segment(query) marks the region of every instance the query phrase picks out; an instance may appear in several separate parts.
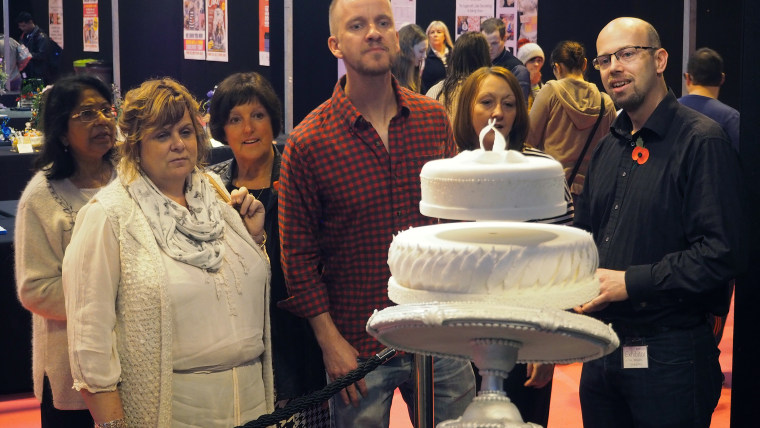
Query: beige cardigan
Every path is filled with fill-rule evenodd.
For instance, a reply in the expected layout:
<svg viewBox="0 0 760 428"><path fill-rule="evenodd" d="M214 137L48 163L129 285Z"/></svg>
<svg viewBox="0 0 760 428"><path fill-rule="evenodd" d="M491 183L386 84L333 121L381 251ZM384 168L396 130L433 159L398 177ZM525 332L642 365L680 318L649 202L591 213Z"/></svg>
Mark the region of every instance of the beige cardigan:
<svg viewBox="0 0 760 428"><path fill-rule="evenodd" d="M573 183L569 183L572 194L581 194L589 161L600 139L607 134L616 115L614 104L608 95L599 91L593 83L571 78L548 81L541 89L530 110L530 130L525 144L543 151L561 163L568 180L600 112L601 100L605 103L605 112L586 153Z"/></svg>
<svg viewBox="0 0 760 428"><path fill-rule="evenodd" d="M27 185L20 199L16 219L14 244L15 248L15 272L18 296L22 305L32 312L33 326L33 370L34 392L37 399L42 400L43 377L46 373L51 387L54 407L63 410L87 409L80 393L72 389L72 380L67 349L66 317L62 284L62 263L64 252L70 241L77 213L87 200L83 193L69 180L48 180L42 172L37 172Z"/></svg>

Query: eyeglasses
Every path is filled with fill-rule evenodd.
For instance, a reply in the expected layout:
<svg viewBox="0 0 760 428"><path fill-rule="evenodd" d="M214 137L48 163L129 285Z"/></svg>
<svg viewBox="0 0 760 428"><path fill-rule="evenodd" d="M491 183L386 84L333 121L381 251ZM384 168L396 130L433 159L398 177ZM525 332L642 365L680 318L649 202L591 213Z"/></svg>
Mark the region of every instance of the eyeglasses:
<svg viewBox="0 0 760 428"><path fill-rule="evenodd" d="M624 64L631 63L636 57L639 49L659 49L658 47L646 46L629 46L620 49L612 54L601 55L593 59L592 63L595 69L599 70L608 68L611 64L611 58L613 54L618 61Z"/></svg>
<svg viewBox="0 0 760 428"><path fill-rule="evenodd" d="M79 119L80 122L87 123L95 121L98 117L100 113L105 119L115 119L115 109L110 106L99 109L89 109L81 111L78 113L71 116L72 119Z"/></svg>

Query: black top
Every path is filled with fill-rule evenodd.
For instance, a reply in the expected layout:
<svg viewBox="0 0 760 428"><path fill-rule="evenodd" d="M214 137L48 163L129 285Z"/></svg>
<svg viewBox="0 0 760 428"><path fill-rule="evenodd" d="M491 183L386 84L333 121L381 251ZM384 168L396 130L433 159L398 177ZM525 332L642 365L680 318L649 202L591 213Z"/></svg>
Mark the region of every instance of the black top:
<svg viewBox="0 0 760 428"><path fill-rule="evenodd" d="M427 54L425 60L424 66L421 77L421 93L426 94L431 87L446 77L446 72L447 68L442 61L431 48L428 48ZM447 64L450 59L451 49L450 48L446 56Z"/></svg>
<svg viewBox="0 0 760 428"><path fill-rule="evenodd" d="M670 91L640 130L631 136L632 126L629 116L623 111L613 123L610 133L601 140L591 160L583 192L575 203L575 225L592 232L599 251L600 267L624 271L629 300L610 304L605 310L590 314L613 324L652 327L691 327L703 321L708 313L719 315L727 313L730 299L729 280L745 269L747 260L743 235L746 231L741 201L742 181L738 157L720 127L714 122L679 103ZM634 147L640 137L649 153L648 160L641 165L631 157Z"/></svg>
<svg viewBox="0 0 760 428"><path fill-rule="evenodd" d="M281 154L273 144L274 157L270 187L262 189L249 189L249 193L261 201L266 210L264 229L267 235L266 250L271 264L270 301L270 311L272 346L276 396L276 400L292 399L320 389L326 384L325 372L322 360L322 354L308 321L276 306L278 301L285 300L288 296L281 264L281 257L278 218L278 191L280 172ZM232 183L237 175L237 161L233 158L207 168L220 175L229 192L238 188Z"/></svg>

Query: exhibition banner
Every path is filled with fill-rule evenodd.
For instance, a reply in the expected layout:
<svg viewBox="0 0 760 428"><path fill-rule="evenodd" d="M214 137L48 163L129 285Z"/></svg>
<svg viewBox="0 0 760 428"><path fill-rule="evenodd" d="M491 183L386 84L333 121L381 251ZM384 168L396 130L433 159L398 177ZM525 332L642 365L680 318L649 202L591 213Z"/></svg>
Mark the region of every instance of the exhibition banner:
<svg viewBox="0 0 760 428"><path fill-rule="evenodd" d="M83 51L90 52L99 52L99 33L98 0L83 0Z"/></svg>
<svg viewBox="0 0 760 428"><path fill-rule="evenodd" d="M49 16L49 37L53 40L62 48L64 47L63 22L63 17L62 0L49 0L48 12Z"/></svg>
<svg viewBox="0 0 760 428"><path fill-rule="evenodd" d="M207 0L207 21L208 23L206 41L207 41L206 60L211 61L228 62L228 4L227 0Z"/></svg>
<svg viewBox="0 0 760 428"><path fill-rule="evenodd" d="M205 0L183 0L183 41L184 59L195 60L205 60L206 17L205 10L206 5Z"/></svg>

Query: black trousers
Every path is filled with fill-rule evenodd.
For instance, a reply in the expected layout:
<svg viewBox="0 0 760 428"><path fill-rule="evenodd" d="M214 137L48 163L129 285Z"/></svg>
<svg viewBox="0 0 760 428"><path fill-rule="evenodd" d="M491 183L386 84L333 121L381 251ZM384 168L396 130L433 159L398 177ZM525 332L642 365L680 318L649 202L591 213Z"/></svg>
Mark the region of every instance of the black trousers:
<svg viewBox="0 0 760 428"><path fill-rule="evenodd" d="M93 428L94 422L90 414L89 410L59 410L54 407L52 393L48 378L45 375L44 379L42 403L40 408L41 412L41 428Z"/></svg>

